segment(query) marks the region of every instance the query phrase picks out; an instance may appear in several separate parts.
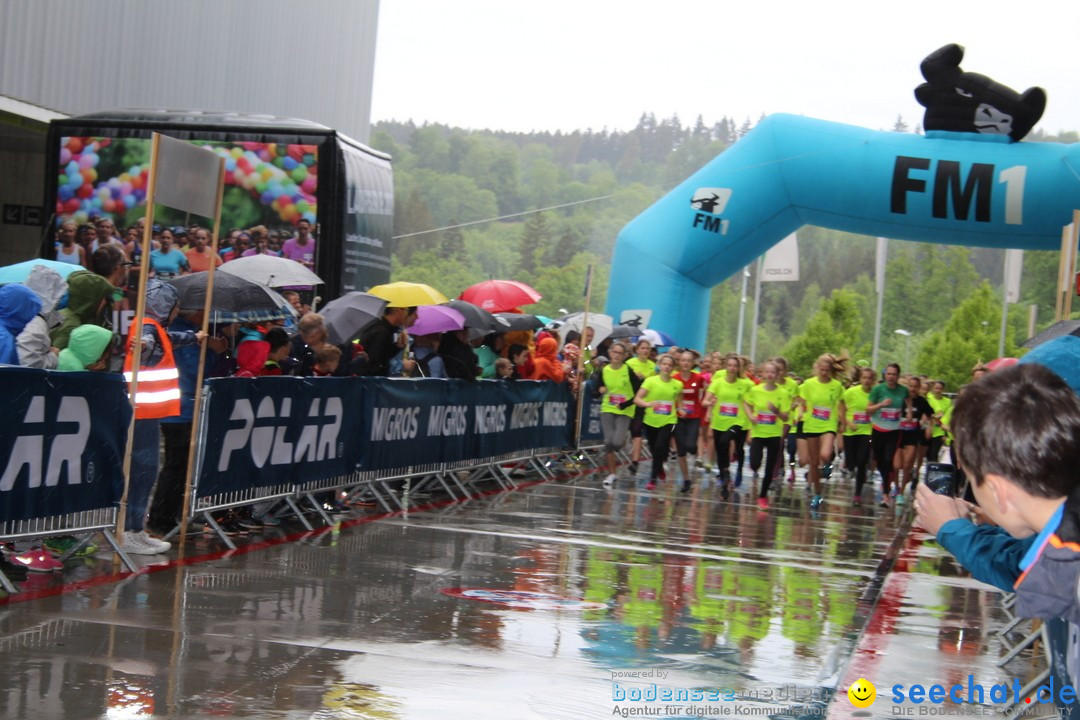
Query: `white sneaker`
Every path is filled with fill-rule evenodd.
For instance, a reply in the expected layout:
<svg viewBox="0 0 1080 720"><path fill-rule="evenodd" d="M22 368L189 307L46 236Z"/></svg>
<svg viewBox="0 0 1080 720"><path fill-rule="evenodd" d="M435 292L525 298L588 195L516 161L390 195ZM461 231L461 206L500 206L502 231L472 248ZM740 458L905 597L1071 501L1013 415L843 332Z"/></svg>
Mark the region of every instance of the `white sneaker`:
<svg viewBox="0 0 1080 720"><path fill-rule="evenodd" d="M609 488L614 487L617 480L617 475L613 474L609 474L603 481L603 485L605 488Z"/></svg>
<svg viewBox="0 0 1080 720"><path fill-rule="evenodd" d="M156 548L158 553L163 553L169 551L172 547L170 542L151 537L146 531L141 531L140 534L141 538L149 547Z"/></svg>
<svg viewBox="0 0 1080 720"><path fill-rule="evenodd" d="M133 532L125 532L122 547L125 553L136 555L152 555L159 554L171 547L171 544L149 538L144 532ZM163 549L161 545L167 546Z"/></svg>

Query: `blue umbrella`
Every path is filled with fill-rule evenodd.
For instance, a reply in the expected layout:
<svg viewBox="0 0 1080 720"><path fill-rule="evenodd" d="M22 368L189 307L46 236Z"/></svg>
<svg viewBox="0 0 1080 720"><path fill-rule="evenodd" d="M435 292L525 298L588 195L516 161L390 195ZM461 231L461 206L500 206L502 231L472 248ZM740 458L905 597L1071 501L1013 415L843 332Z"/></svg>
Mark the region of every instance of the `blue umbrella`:
<svg viewBox="0 0 1080 720"><path fill-rule="evenodd" d="M643 331L641 335L635 340L635 342L641 339L647 339L652 345L657 346L669 347L677 344L674 338L664 332L650 328Z"/></svg>
<svg viewBox="0 0 1080 720"><path fill-rule="evenodd" d="M21 283L28 278L33 267L40 265L44 266L57 272L64 280L73 272L86 269L79 265L75 265L68 263L43 259L34 259L0 268L0 284Z"/></svg>

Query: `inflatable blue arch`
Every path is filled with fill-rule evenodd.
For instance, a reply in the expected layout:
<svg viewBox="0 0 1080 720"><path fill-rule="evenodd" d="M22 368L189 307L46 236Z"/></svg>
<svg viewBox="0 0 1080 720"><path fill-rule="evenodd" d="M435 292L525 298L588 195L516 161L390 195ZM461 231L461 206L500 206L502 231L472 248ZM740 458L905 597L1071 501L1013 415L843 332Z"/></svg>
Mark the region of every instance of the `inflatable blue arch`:
<svg viewBox="0 0 1080 720"><path fill-rule="evenodd" d="M927 81L916 90L916 98L926 107L925 136L879 131L792 115L767 116L755 129L629 223L618 235L613 258L606 312L616 318L623 310L652 308L651 325L675 337L683 345L705 348L710 288L741 269L800 226L810 224L867 235L929 242L1005 248L1058 249L1062 231L1080 204L1080 144L1018 143L1042 114L1046 94L1034 87L1021 95L985 77L959 70L963 49L952 44L933 53L921 65Z"/></svg>

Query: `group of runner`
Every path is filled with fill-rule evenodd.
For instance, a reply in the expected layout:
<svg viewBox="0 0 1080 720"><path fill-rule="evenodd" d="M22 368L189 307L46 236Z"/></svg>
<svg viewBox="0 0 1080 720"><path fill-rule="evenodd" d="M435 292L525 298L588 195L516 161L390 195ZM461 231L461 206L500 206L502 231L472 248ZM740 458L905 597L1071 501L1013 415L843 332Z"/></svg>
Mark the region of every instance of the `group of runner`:
<svg viewBox="0 0 1080 720"><path fill-rule="evenodd" d="M952 403L942 382L921 376L902 376L899 364L888 364L880 377L872 367L853 367L845 355L823 354L815 361L811 375L805 381L790 374L786 359L777 356L755 366L737 353L701 355L693 350L673 348L658 356L648 340L643 339L632 346L616 341L608 350L609 363L603 367L598 391L602 397L601 421L608 466L605 488L618 483L618 453L631 437L630 476L637 476L644 441L648 443L652 463L645 489L651 491L666 479L665 463L674 449L682 479L680 491L686 493L693 487L688 455L704 473L715 472L723 499L742 484L747 441L751 473L760 480L758 506L767 510L774 478L783 477L785 448L790 453L788 483L796 481L796 466L805 467L812 509L822 504L822 482L831 478L836 457L843 452L844 472L856 478L852 504L861 506L867 477L875 468L882 480L874 501L886 507L895 502L903 503L926 458L936 461L946 440Z"/></svg>

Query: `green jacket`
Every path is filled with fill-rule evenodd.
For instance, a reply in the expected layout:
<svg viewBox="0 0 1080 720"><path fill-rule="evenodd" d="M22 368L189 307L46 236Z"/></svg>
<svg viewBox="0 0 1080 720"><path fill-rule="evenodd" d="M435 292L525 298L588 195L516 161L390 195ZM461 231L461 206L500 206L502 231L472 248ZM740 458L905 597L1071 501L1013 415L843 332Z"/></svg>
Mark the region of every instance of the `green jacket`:
<svg viewBox="0 0 1080 720"><path fill-rule="evenodd" d="M82 371L99 360L112 341L113 335L111 331L96 325L86 324L74 329L70 335L68 347L60 351L57 371Z"/></svg>
<svg viewBox="0 0 1080 720"><path fill-rule="evenodd" d="M111 313L112 306L111 301L113 296L118 290L103 277L88 271L76 271L67 278L69 296L68 307L59 312L63 320L61 324L50 332L50 339L53 347L64 350L68 345L70 336L73 330L83 324L103 326L105 320ZM102 300L106 303L102 309Z"/></svg>

